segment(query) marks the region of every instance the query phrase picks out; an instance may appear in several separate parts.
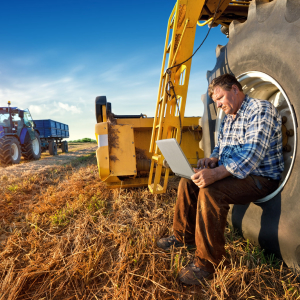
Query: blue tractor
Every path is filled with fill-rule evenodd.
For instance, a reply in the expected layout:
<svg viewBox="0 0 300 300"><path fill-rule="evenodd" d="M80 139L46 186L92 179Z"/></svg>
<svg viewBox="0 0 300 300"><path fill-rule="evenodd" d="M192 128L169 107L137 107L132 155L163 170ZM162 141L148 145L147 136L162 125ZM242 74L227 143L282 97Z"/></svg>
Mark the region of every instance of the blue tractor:
<svg viewBox="0 0 300 300"><path fill-rule="evenodd" d="M21 155L27 160L38 160L41 156L41 142L38 131L35 128L35 124L28 109L23 110L10 106L10 102L8 102L8 107L0 107L0 164L16 164L20 163Z"/></svg>

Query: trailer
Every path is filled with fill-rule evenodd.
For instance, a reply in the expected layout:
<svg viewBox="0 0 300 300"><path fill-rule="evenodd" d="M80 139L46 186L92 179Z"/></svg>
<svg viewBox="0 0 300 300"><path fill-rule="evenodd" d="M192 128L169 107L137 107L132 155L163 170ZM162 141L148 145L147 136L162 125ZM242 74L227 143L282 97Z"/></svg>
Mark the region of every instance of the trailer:
<svg viewBox="0 0 300 300"><path fill-rule="evenodd" d="M49 150L50 155L56 155L59 147L64 153L68 153L68 145L67 141L63 140L65 138L69 138L69 126L66 124L49 119L45 119L41 120L34 120L36 130L39 134L41 142L41 148L42 152Z"/></svg>

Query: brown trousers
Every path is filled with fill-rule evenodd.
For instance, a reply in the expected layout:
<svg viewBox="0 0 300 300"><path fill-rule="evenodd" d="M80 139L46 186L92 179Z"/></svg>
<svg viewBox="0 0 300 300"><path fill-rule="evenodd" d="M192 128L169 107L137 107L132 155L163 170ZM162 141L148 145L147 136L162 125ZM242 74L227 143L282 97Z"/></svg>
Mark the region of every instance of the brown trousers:
<svg viewBox="0 0 300 300"><path fill-rule="evenodd" d="M191 180L182 178L179 184L178 193L173 224L173 229L175 237L181 242L188 244L196 244L195 265L208 272L213 273L215 268L225 256L225 238L224 234L225 230L227 216L229 209L229 204L240 204L244 205L264 197L276 190L280 181L273 180L258 176L251 175L243 179L238 179L231 176L216 182L204 188L199 189Z"/></svg>

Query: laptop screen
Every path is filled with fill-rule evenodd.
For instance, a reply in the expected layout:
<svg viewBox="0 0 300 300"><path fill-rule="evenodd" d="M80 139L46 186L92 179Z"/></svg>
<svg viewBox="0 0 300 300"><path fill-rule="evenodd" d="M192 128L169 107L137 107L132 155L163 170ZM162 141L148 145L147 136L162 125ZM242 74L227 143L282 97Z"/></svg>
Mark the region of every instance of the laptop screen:
<svg viewBox="0 0 300 300"><path fill-rule="evenodd" d="M176 139L172 138L170 139L160 140L156 141L156 143L170 167L173 172L178 176L190 179L194 172L186 157Z"/></svg>

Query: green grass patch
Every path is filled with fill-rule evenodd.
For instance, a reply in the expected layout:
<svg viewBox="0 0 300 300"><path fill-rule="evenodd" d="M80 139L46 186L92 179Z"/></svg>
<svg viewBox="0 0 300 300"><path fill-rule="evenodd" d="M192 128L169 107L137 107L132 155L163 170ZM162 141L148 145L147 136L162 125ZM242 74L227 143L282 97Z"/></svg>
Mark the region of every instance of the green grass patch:
<svg viewBox="0 0 300 300"><path fill-rule="evenodd" d="M19 188L18 185L14 184L9 186L8 185L7 189L12 192L16 192L18 189Z"/></svg>
<svg viewBox="0 0 300 300"><path fill-rule="evenodd" d="M88 138L85 138L81 139L68 141L68 143L96 143L98 142L94 139Z"/></svg>
<svg viewBox="0 0 300 300"><path fill-rule="evenodd" d="M104 199L99 198L99 195L94 195L90 200L87 205L87 208L89 212L95 212L101 210L105 210L107 205L107 201Z"/></svg>
<svg viewBox="0 0 300 300"><path fill-rule="evenodd" d="M87 155L77 158L76 161L81 162L85 162L92 158L95 158L96 157L96 153L94 152L92 153L91 153Z"/></svg>
<svg viewBox="0 0 300 300"><path fill-rule="evenodd" d="M73 208L72 208L67 205L68 206L57 211L54 215L50 216L50 221L51 219L52 226L65 226L69 224L70 220L70 218L72 218L74 214Z"/></svg>

